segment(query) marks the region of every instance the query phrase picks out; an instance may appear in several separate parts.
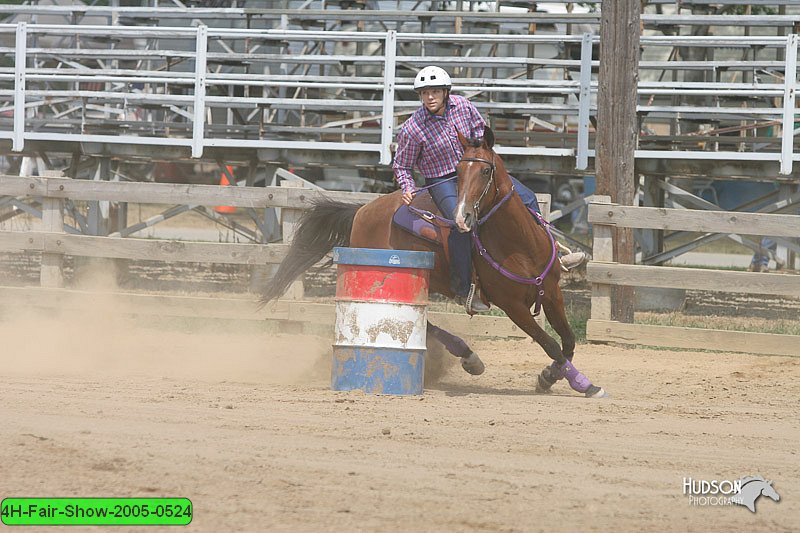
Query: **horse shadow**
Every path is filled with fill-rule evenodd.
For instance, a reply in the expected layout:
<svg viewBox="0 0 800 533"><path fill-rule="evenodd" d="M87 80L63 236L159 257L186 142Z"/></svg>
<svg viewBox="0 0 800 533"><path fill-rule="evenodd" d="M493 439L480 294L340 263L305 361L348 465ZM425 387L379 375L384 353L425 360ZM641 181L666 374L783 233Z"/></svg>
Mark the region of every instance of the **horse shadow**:
<svg viewBox="0 0 800 533"><path fill-rule="evenodd" d="M434 390L444 392L447 397L460 397L467 396L472 394L506 396L536 396L544 398L551 397L574 397L574 394L569 391L540 393L531 388L507 388L476 385L472 383L466 383L439 382L425 386L425 390Z"/></svg>

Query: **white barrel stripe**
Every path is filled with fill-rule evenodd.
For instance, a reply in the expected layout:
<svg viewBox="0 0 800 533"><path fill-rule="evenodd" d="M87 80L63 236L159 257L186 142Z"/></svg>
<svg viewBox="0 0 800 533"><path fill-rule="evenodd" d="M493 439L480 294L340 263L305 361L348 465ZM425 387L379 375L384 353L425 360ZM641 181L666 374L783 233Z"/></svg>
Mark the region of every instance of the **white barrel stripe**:
<svg viewBox="0 0 800 533"><path fill-rule="evenodd" d="M383 348L394 348L414 350L426 350L426 341L427 309L425 306L392 303L372 302L336 301L335 345Z"/></svg>

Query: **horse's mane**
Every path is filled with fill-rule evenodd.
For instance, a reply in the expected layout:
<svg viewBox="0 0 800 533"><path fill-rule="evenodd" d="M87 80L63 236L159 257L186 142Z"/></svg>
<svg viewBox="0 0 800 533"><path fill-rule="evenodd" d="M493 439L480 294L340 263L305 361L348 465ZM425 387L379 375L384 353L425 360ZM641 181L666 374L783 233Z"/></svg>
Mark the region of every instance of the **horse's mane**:
<svg viewBox="0 0 800 533"><path fill-rule="evenodd" d="M748 476L741 479L741 486L743 487L751 482L756 481L766 482L769 483L761 476Z"/></svg>

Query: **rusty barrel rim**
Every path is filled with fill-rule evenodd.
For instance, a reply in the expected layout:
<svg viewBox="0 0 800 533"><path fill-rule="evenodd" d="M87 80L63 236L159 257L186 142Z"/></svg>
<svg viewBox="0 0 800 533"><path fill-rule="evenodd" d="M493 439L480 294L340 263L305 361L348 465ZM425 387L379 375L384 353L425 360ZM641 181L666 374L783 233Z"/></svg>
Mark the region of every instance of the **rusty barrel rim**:
<svg viewBox="0 0 800 533"><path fill-rule="evenodd" d="M391 250L358 248L337 247L333 248L333 264L392 267L397 268L411 268L432 269L434 265L435 254L431 252L402 250Z"/></svg>

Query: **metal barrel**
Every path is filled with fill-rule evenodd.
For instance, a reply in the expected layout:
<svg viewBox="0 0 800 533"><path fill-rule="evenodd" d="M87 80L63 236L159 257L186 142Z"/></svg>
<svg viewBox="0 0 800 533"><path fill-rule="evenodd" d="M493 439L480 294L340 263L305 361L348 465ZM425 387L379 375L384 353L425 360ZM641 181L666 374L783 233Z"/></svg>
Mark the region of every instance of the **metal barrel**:
<svg viewBox="0 0 800 533"><path fill-rule="evenodd" d="M423 393L429 274L434 264L434 253L428 252L336 247L333 251L333 261L337 265L336 316L331 383L332 390L349 390L358 389L378 394L413 395Z"/></svg>

